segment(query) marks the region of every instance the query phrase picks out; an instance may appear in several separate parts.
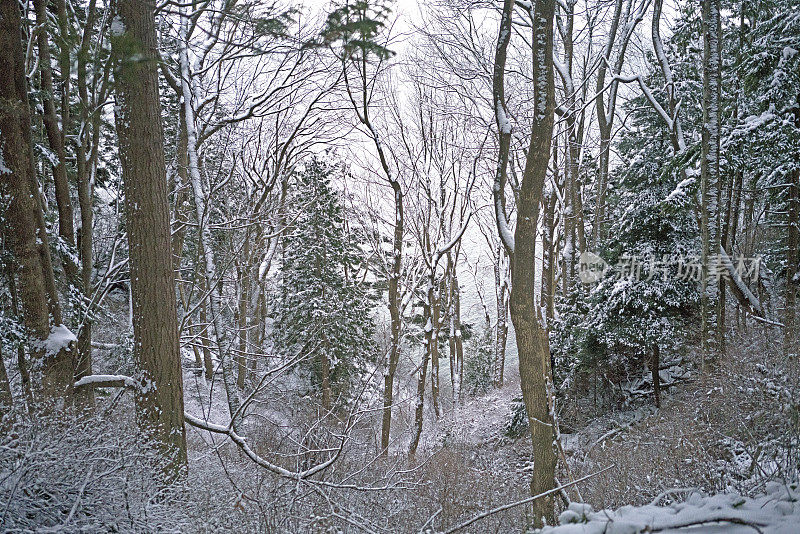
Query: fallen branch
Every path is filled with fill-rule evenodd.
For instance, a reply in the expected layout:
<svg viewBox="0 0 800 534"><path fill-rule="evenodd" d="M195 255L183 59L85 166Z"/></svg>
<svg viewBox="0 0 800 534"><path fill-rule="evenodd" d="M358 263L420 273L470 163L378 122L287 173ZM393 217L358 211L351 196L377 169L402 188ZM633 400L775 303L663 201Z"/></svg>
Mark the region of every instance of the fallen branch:
<svg viewBox="0 0 800 534"><path fill-rule="evenodd" d="M724 248L720 245L719 254L729 275L728 282L737 300L742 305L748 308L752 315L762 318L766 321L766 316L760 302L745 284L736 268Z"/></svg>
<svg viewBox="0 0 800 534"><path fill-rule="evenodd" d="M327 460L302 471L291 471L269 461L260 456L251 449L244 438L235 432L230 425L226 426L211 423L188 413L184 411L184 420L191 426L214 433L225 435L239 447L245 455L257 464L278 475L292 480L299 481L307 479L325 470L333 464L340 456L347 440L348 431L344 432L339 445L334 454ZM89 387L112 387L137 389L139 386L133 378L125 375L88 375L74 383L74 388Z"/></svg>

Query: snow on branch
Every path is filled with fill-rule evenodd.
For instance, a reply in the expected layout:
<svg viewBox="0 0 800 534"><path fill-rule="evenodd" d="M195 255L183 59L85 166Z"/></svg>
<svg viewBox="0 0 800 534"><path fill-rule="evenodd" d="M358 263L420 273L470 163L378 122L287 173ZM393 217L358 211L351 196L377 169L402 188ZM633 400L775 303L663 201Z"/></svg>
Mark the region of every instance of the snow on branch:
<svg viewBox="0 0 800 534"><path fill-rule="evenodd" d="M133 378L125 375L90 375L81 378L73 384L75 388L90 386L91 387L127 387L133 389L135 389L139 386Z"/></svg>
<svg viewBox="0 0 800 534"><path fill-rule="evenodd" d="M594 477L614 467L614 464L599 471L590 474L578 479L533 496L511 503L500 506L478 514L466 521L454 527L445 530L442 534L451 534L461 530L486 517L515 507L530 503L541 498L561 491L567 488Z"/></svg>
<svg viewBox="0 0 800 534"><path fill-rule="evenodd" d="M233 441L247 457L260 466L282 477L298 481L304 480L327 469L339 458L347 438L347 432L344 433L339 446L334 454L327 460L302 471L291 471L269 461L259 455L250 448L245 438L241 436L232 429L231 425L225 426L211 423L185 412L184 416L185 422L196 428L214 433L225 435Z"/></svg>
<svg viewBox="0 0 800 534"><path fill-rule="evenodd" d="M66 349L78 341L76 337L65 325L61 324L51 328L49 336L44 340L38 342L40 348L44 351L46 356L53 356Z"/></svg>
<svg viewBox="0 0 800 534"><path fill-rule="evenodd" d="M734 291L740 300L744 299L747 301L741 303L749 305L754 315L765 318L764 311L759 300L749 289L742 279L727 253L721 245L720 248L720 256L730 276L731 283L734 285Z"/></svg>

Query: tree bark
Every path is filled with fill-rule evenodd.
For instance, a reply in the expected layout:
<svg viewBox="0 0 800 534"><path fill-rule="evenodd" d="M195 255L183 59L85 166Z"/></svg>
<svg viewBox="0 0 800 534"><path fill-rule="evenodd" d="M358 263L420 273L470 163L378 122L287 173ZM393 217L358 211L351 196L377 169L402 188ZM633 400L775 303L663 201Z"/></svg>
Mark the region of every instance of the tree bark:
<svg viewBox="0 0 800 534"><path fill-rule="evenodd" d="M33 395L29 370L29 365L26 357L24 345L18 342L16 349L17 349L17 367L20 374L21 385L25 399L29 407L33 405ZM16 321L21 317L20 306L13 269L10 264L6 264L6 274L11 300L11 310L12 316Z"/></svg>
<svg viewBox="0 0 800 534"><path fill-rule="evenodd" d="M4 358L2 351L2 346L0 343L0 428L4 428L3 419L5 415L10 411L13 406L13 399Z"/></svg>
<svg viewBox="0 0 800 534"><path fill-rule="evenodd" d="M535 246L540 207L552 143L554 103L553 56L553 26L555 0L537 0L534 5L531 19L534 92L533 99L533 120L530 139L517 202L517 219L513 242L504 235L508 229L504 213L500 213L496 206L503 204L497 195L504 196L497 177L495 183L496 217L500 236L512 255L510 310L516 333L522 394L528 416L533 448L534 470L530 487L532 494L544 493L555 487L556 452L553 416L550 410L549 391L552 384L549 345L535 293L536 279ZM503 137L502 118L505 111L502 90L504 82L506 36L504 32L509 31L513 2L506 0L503 7L493 83L495 111L501 138ZM555 524L554 499L549 495L532 503L534 525ZM503 159L508 157L500 151L497 176L501 177L505 174Z"/></svg>
<svg viewBox="0 0 800 534"><path fill-rule="evenodd" d="M557 199L555 192L544 198L545 208L543 221L544 223L542 245L542 264L541 287L541 306L545 311L546 324L549 330L555 314L554 304L555 282L555 272L557 259L554 240L556 231L555 210ZM570 253L570 265L574 265L575 254L573 249ZM576 224L569 225L574 229ZM574 248L574 241L570 244ZM573 203L572 208L576 209Z"/></svg>
<svg viewBox="0 0 800 534"><path fill-rule="evenodd" d="M718 224L716 230L712 232L712 221L718 223L718 217L720 192L719 157L720 142L719 131L720 79L720 44L721 28L719 0L703 0L702 9L702 22L704 41L703 72L703 97L702 101L703 123L701 145L701 236L702 240L701 323L702 369L718 347L711 346L719 341L719 332L714 335L711 331L710 316L711 312L708 291L709 264L711 251L718 251L720 235ZM722 303L717 303L716 310L717 322L719 322L720 311Z"/></svg>
<svg viewBox="0 0 800 534"><path fill-rule="evenodd" d="M601 63L598 69L596 88L598 95L596 99L596 111L600 141L597 182L596 186L594 222L591 237L591 246L597 247L602 234L601 230L604 218L604 201L608 178L611 138L614 113L614 100L610 101L607 110L603 94L608 67L607 62L611 60L611 55L619 26L624 0L616 0L614 11L604 53L605 62Z"/></svg>
<svg viewBox="0 0 800 534"><path fill-rule="evenodd" d="M209 345L209 337L211 330L211 326L208 317L207 299L203 299L200 308L200 321L202 325L200 329L204 369L205 379L211 381L214 377L214 367L212 355ZM208 292L209 286L206 277L201 274L200 277L203 290Z"/></svg>
<svg viewBox="0 0 800 534"><path fill-rule="evenodd" d="M385 456L388 452L392 413L394 381L400 353L401 333L401 323L399 281L402 271L402 257L404 226L404 212L403 195L399 182L391 179L390 184L392 188L395 204L395 222L393 238L393 255L388 287L388 305L390 316L391 339L388 360L384 362L384 386L381 437L381 450Z"/></svg>
<svg viewBox="0 0 800 534"><path fill-rule="evenodd" d="M72 360L73 343L61 343L58 348L45 346L53 328L59 328L62 334L68 333L61 323L61 311L56 290L38 184L36 179L31 140L31 118L25 69L22 28L23 17L16 0L1 0L0 5L0 72L4 73L0 87L0 130L2 134L2 165L0 169L0 194L7 233L14 256L15 272L12 276L18 277L22 321L29 339L28 346L37 375L32 382L32 388L39 390L45 399L71 396L73 379ZM69 338L61 335L60 339L65 342Z"/></svg>
<svg viewBox="0 0 800 534"><path fill-rule="evenodd" d="M158 56L153 2L140 0L118 0L118 15L121 28L112 37L112 48L115 64L116 102L115 114L124 189L129 248L133 313L134 357L137 367L135 397L138 421L146 435L157 442L165 456L165 471L169 476L182 472L186 464L186 445L183 412L182 377L175 292L163 134L157 72Z"/></svg>
<svg viewBox="0 0 800 534"><path fill-rule="evenodd" d="M426 382L427 368L430 357L432 346L435 342L433 320L433 312L431 304L434 300L434 282L430 275L428 283L426 300L423 306L423 318L426 322L424 332L425 337L423 355L422 361L418 369L417 390L416 394L415 419L413 433L409 448L409 456L414 457L417 450L422 432L424 413L424 397Z"/></svg>
<svg viewBox="0 0 800 534"><path fill-rule="evenodd" d="M456 406L460 404L463 399L463 391L462 387L463 383L464 354L463 345L461 317L460 291L456 269L456 262L454 262L451 277L451 297L452 301L451 308L452 313L451 326L451 334L453 338L453 347L454 349L453 362L454 367L452 380L453 392L453 405Z"/></svg>
<svg viewBox="0 0 800 534"><path fill-rule="evenodd" d="M506 252L501 246L497 247L497 262L494 266L496 293L496 313L497 317L494 362L494 379L495 387L499 388L502 387L504 378L505 356L508 333L508 282L505 278L502 266Z"/></svg>
<svg viewBox="0 0 800 534"><path fill-rule="evenodd" d="M330 412L332 407L330 373L330 361L327 354L327 343L324 343L321 351L320 349L318 352L319 363L321 370L322 409L326 412Z"/></svg>
<svg viewBox="0 0 800 534"><path fill-rule="evenodd" d="M93 267L93 190L99 140L99 132L101 115L98 109L89 114L92 104L89 99L87 77L89 49L96 17L96 0L91 0L87 8L87 16L77 61L77 84L81 107L80 119L83 126L78 135L76 150L76 163L78 196L80 211L80 227L76 236L81 267L81 277L82 291L85 298L91 298L92 291L91 282ZM84 377L92 374L92 323L91 310L85 309L81 317L81 326L78 332L78 348L74 372L76 381ZM77 403L91 407L94 403L94 388L81 388L76 394Z"/></svg>
<svg viewBox="0 0 800 534"><path fill-rule="evenodd" d="M238 314L238 329L239 353L237 356L237 388L244 389L248 373L246 355L248 348L248 334L250 322L249 310L250 288L250 238L249 231L246 231L244 242L244 247L242 253L243 259L239 274L239 291L240 291L237 314Z"/></svg>
<svg viewBox="0 0 800 534"><path fill-rule="evenodd" d="M438 418L441 414L439 403L440 378L439 375L439 352L438 343L440 328L440 292L437 286L434 286L434 290L432 294L430 304L432 312L431 313L433 330L432 335L432 343L427 346L430 352L431 372L431 395L435 416Z"/></svg>
<svg viewBox="0 0 800 534"><path fill-rule="evenodd" d="M34 0L37 25L39 29L37 38L42 96L43 113L43 120L50 148L58 160L52 167L59 224L59 235L65 244L71 251L75 246L75 234L72 207L67 176L63 129L68 126L64 122L59 128L59 118L56 113L54 98L53 78L48 35L47 4L46 0ZM65 274L69 284L77 284L77 266L70 251L65 251L61 257Z"/></svg>
<svg viewBox="0 0 800 534"><path fill-rule="evenodd" d="M660 349L658 344L656 342L653 347L651 371L654 393L654 400L656 408L660 408L660 376L659 372L660 366Z"/></svg>

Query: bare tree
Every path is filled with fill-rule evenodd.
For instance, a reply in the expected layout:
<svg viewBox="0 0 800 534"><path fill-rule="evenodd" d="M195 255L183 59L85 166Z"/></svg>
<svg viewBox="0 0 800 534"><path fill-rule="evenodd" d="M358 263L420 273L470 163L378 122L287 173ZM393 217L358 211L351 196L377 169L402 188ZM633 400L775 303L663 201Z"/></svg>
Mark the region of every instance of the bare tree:
<svg viewBox="0 0 800 534"><path fill-rule="evenodd" d="M536 468L531 481L531 491L533 495L545 492L555 487L555 470L556 462L554 424L549 401L551 378L549 344L535 296L535 246L540 207L551 148L554 108L553 57L553 20L556 2L552 0L535 1L528 13L532 30L533 56L534 113L530 139L517 204L516 228L512 236L505 210L505 179L512 125L507 116L504 92L504 80L508 45L511 37L513 6L513 0L504 0L495 59L493 95L497 126L500 137L500 152L494 186L496 216L499 235L511 258L512 285L510 299L511 318L514 324L518 349L521 386L529 422ZM555 521L553 497L548 496L533 502L535 525L551 524Z"/></svg>

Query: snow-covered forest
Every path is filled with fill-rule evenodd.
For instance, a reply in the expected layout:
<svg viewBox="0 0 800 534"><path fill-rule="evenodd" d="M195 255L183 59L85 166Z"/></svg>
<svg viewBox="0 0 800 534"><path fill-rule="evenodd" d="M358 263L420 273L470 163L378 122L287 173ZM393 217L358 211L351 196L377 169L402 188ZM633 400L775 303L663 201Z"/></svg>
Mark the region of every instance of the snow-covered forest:
<svg viewBox="0 0 800 534"><path fill-rule="evenodd" d="M368 533L541 532L554 533L800 533L800 253L800 3L791 0L0 0L0 532L163 532Z"/></svg>

